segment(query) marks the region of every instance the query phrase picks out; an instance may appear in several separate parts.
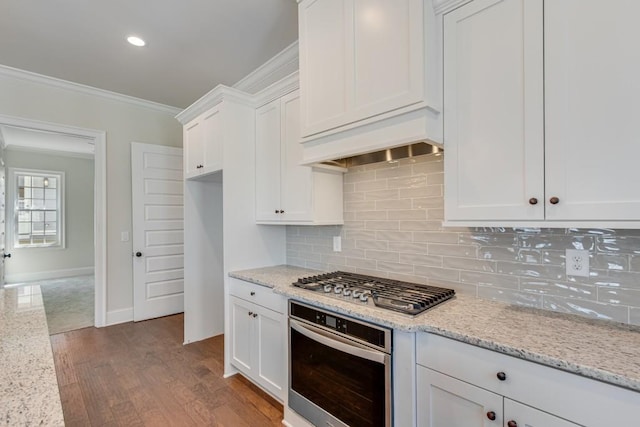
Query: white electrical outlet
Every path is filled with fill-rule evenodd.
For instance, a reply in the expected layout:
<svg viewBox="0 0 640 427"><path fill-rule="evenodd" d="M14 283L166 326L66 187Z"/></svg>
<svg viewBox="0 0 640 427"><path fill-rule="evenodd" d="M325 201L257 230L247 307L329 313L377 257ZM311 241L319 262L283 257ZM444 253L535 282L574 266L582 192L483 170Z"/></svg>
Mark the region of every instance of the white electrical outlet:
<svg viewBox="0 0 640 427"><path fill-rule="evenodd" d="M566 258L566 274L569 276L576 276L589 277L589 250L581 250L567 249L565 254Z"/></svg>
<svg viewBox="0 0 640 427"><path fill-rule="evenodd" d="M333 239L333 251L336 252L341 252L341 236L334 236Z"/></svg>

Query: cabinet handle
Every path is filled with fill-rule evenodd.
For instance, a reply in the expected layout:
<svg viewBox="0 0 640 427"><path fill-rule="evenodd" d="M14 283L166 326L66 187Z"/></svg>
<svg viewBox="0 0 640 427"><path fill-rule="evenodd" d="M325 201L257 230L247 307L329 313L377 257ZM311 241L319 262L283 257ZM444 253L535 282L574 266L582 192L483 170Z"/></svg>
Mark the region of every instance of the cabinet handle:
<svg viewBox="0 0 640 427"><path fill-rule="evenodd" d="M538 203L538 199L536 198L530 198L529 200L529 204L532 205L536 205Z"/></svg>
<svg viewBox="0 0 640 427"><path fill-rule="evenodd" d="M507 376L506 375L504 372L498 372L497 374L497 378L501 381L505 381Z"/></svg>
<svg viewBox="0 0 640 427"><path fill-rule="evenodd" d="M486 415L489 420L494 421L496 419L496 415L494 411L488 411Z"/></svg>
<svg viewBox="0 0 640 427"><path fill-rule="evenodd" d="M249 313L248 311L248 315L251 316L254 314L254 313L250 311Z"/></svg>
<svg viewBox="0 0 640 427"><path fill-rule="evenodd" d="M252 315L255 319L258 315L257 313L253 313Z"/></svg>
<svg viewBox="0 0 640 427"><path fill-rule="evenodd" d="M554 205L559 203L559 198L554 196L555 197L551 197L549 201L550 201L550 203Z"/></svg>
<svg viewBox="0 0 640 427"><path fill-rule="evenodd" d="M516 427L518 426L516 421L512 420L510 420L509 422L508 420L507 426L510 427Z"/></svg>
<svg viewBox="0 0 640 427"><path fill-rule="evenodd" d="M251 291L250 294L251 296L255 296L255 291Z"/></svg>

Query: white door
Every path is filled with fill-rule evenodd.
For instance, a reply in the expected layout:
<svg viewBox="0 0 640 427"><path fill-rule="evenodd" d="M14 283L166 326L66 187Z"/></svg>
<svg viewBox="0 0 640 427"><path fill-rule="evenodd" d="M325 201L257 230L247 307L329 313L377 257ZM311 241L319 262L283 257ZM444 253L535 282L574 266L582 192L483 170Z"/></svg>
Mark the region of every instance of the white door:
<svg viewBox="0 0 640 427"><path fill-rule="evenodd" d="M499 395L424 367L417 366L417 392L418 426L425 427L494 427L503 425L503 397Z"/></svg>
<svg viewBox="0 0 640 427"><path fill-rule="evenodd" d="M445 219L450 220L544 220L544 166L543 41L543 0L475 0L444 16L444 124L445 164Z"/></svg>
<svg viewBox="0 0 640 427"><path fill-rule="evenodd" d="M285 389L284 384L286 364L287 360L286 353L286 341L284 324L285 320L283 314L259 306L255 308L257 316L254 320L257 335L254 340L256 343L256 349L258 376L263 387L280 399L284 399L284 395Z"/></svg>
<svg viewBox="0 0 640 427"><path fill-rule="evenodd" d="M638 78L640 74L640 57L639 53L640 27L637 22L640 15L640 1L612 0L605 3L594 0L555 0L545 2L544 20L545 32L545 112L546 200L548 220L639 220L640 199L638 172L640 121L640 86Z"/></svg>
<svg viewBox="0 0 640 427"><path fill-rule="evenodd" d="M134 320L138 321L178 313L184 311L184 253L183 166L182 150L177 148L138 143L132 143L132 184L134 292Z"/></svg>
<svg viewBox="0 0 640 427"><path fill-rule="evenodd" d="M303 155L303 147L300 143L300 100L298 90L284 96L281 101L281 126L282 138L281 162L282 166L281 181L281 199L284 212L282 216L286 221L313 221L312 208L313 189L312 184L312 167L300 165Z"/></svg>
<svg viewBox="0 0 640 427"><path fill-rule="evenodd" d="M256 110L256 162L255 166L256 186L256 221L278 221L283 217L280 213L282 209L280 194L281 190L281 164L280 159L281 137L281 116L280 99L277 99L261 107Z"/></svg>
<svg viewBox="0 0 640 427"><path fill-rule="evenodd" d="M4 141L1 128L0 130L0 288L4 287L5 258L12 256L9 254L5 254L5 229L6 225L5 210L6 189L4 156Z"/></svg>
<svg viewBox="0 0 640 427"><path fill-rule="evenodd" d="M518 427L578 427L579 425L554 416L545 412L539 410L505 398L504 401L504 413L505 425L511 421L514 421Z"/></svg>
<svg viewBox="0 0 640 427"><path fill-rule="evenodd" d="M231 349L232 362L236 367L249 375L253 369L253 365L252 358L255 332L253 315L255 314L255 305L238 298L231 296L229 300L231 313L230 317L231 323L231 334L232 338Z"/></svg>

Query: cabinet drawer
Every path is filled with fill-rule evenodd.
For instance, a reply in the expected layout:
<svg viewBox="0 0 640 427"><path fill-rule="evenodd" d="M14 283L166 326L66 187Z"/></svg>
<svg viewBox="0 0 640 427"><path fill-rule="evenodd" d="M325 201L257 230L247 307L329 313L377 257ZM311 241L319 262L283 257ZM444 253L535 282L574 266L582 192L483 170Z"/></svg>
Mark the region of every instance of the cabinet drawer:
<svg viewBox="0 0 640 427"><path fill-rule="evenodd" d="M617 422L629 422L636 419L640 406L640 393L607 384L545 366L446 338L426 333L417 333L417 363L421 365L499 394L577 423L589 426L610 426ZM500 371L505 374L504 382L497 378Z"/></svg>
<svg viewBox="0 0 640 427"><path fill-rule="evenodd" d="M275 294L271 288L237 279L233 278L230 278L229 283L229 293L237 297L254 303L262 306L279 313L285 313L286 303L285 299L282 295Z"/></svg>

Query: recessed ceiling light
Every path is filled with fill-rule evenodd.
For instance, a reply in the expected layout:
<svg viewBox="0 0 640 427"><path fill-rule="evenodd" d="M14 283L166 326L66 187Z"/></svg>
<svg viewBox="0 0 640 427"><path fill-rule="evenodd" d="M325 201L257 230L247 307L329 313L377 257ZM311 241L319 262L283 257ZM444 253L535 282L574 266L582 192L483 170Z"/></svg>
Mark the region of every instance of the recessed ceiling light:
<svg viewBox="0 0 640 427"><path fill-rule="evenodd" d="M131 44L138 47L142 47L145 46L146 42L142 39L138 37L134 36L129 36L128 38L127 36L127 41Z"/></svg>

